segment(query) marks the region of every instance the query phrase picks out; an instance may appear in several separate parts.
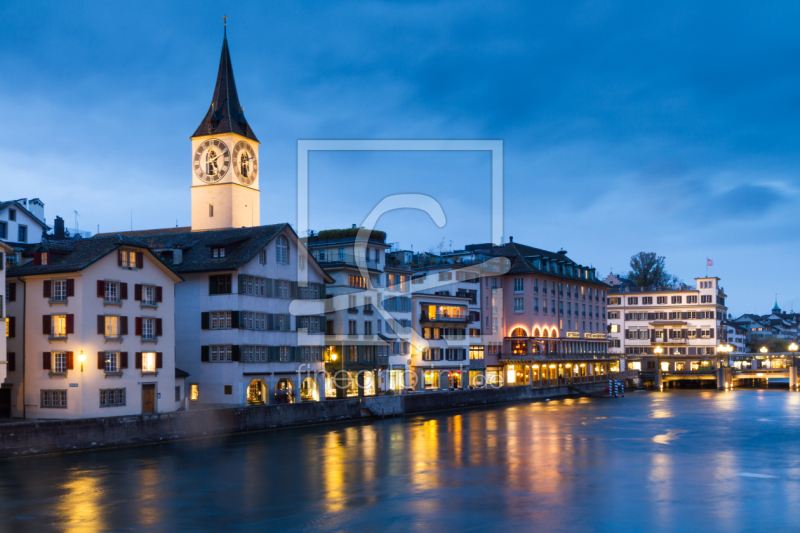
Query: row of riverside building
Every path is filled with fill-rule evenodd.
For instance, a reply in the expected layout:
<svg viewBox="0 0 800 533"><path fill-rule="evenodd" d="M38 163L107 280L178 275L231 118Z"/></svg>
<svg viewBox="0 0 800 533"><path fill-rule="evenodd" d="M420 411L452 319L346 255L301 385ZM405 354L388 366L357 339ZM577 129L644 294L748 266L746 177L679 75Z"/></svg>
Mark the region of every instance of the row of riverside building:
<svg viewBox="0 0 800 533"><path fill-rule="evenodd" d="M621 358L646 358L648 346L661 336L674 352L687 357L710 354L719 331L717 317L695 319L695 313L725 311L716 286L689 293L686 301L650 308L663 294L624 294L598 278L594 269L569 258L566 251L551 252L513 242L471 244L458 251L439 254L416 254L390 246L383 232L351 228L322 231L300 238L289 224L260 225L258 142L239 101L225 37L211 106L192 137L191 226L82 236L66 229L58 216L52 229L44 223L44 205L39 199L0 202L0 317L5 318L6 336L0 336L0 417L51 419L158 413L187 409L320 401L353 397L490 386L537 386L578 381L621 369ZM642 311L641 324L620 326L619 316ZM623 345L608 337L624 332L638 337ZM717 298L706 306L706 293Z"/></svg>

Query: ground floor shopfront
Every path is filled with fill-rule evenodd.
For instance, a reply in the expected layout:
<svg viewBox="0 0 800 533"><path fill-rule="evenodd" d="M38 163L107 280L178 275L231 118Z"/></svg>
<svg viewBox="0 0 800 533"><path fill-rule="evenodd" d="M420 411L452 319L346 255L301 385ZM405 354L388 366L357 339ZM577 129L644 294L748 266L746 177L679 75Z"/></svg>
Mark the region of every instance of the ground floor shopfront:
<svg viewBox="0 0 800 533"><path fill-rule="evenodd" d="M567 360L535 361L516 359L500 359L501 366L499 372L494 377L502 386L521 386L546 387L591 382L600 379L606 379L611 372L620 372L620 364L618 359L612 359L605 357L599 360Z"/></svg>

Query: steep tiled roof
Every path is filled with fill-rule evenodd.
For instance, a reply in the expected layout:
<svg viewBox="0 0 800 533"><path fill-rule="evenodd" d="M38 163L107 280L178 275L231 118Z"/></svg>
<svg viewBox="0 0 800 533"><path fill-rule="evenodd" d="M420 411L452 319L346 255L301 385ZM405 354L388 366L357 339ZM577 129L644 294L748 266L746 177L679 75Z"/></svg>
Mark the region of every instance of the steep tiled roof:
<svg viewBox="0 0 800 533"><path fill-rule="evenodd" d="M243 108L240 103L235 83L229 50L226 35L223 41L223 45L216 84L210 107L206 115L192 137L224 133L235 133L258 142L244 115Z"/></svg>
<svg viewBox="0 0 800 533"><path fill-rule="evenodd" d="M476 253L491 256L505 257L511 260L511 267L507 274L537 274L546 275L563 279L579 281L604 287L610 286L596 278L592 280L581 277L557 273L535 267L532 261L527 258L538 256L553 261L561 261L567 264L578 265L575 261L568 258L565 253L552 252L513 242L502 245L470 250Z"/></svg>
<svg viewBox="0 0 800 533"><path fill-rule="evenodd" d="M288 223L270 225L230 229L191 232L189 228L174 228L170 231L164 230L146 230L123 233L125 235L131 235L142 241L157 253L161 251L180 249L182 253L181 263L169 266L178 273L184 273L235 270L255 257L257 253L286 229L299 241ZM225 247L225 258L212 258L212 247ZM308 257L309 262L316 262L310 253ZM325 274L327 281L332 284L332 279Z"/></svg>
<svg viewBox="0 0 800 533"><path fill-rule="evenodd" d="M149 234L140 231L136 236L154 250L182 249L182 262L171 267L179 273L227 270L234 270L250 260L283 230L290 226L285 223L271 225L230 229L192 232L193 231L180 231L168 233L154 231ZM211 248L216 246L225 247L225 258L213 258Z"/></svg>
<svg viewBox="0 0 800 533"><path fill-rule="evenodd" d="M31 262L19 266L8 271L7 276L15 276L75 272L86 268L95 262L123 245L140 248L147 248L146 244L136 239L120 235L105 235L107 236L70 241L61 241L56 246L48 243L36 244L27 251L45 250L53 252L47 265L35 265Z"/></svg>

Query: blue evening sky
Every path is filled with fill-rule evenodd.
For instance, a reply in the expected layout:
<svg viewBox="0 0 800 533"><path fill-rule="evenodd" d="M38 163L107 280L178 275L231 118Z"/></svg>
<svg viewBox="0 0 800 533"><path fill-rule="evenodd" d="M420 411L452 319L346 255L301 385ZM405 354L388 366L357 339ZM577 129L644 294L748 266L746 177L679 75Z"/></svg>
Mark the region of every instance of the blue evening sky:
<svg viewBox="0 0 800 533"><path fill-rule="evenodd" d="M261 223L295 222L296 141L302 139L502 139L505 147L505 236L548 250L566 249L574 260L597 267L599 275L627 270L630 255L643 250L665 254L669 271L688 281L705 274L706 256L716 262L709 272L722 278L732 314L768 311L777 292L782 307L800 306L797 218L800 126L800 5L796 2L705 2L674 0L667 2L163 2L3 2L0 6L0 107L5 126L0 137L0 158L4 163L0 198L41 197L48 221L61 214L72 227L77 209L80 227L94 232L130 229L139 229L189 224L190 140L211 100L222 40L222 14L229 15L228 36L239 94L249 121L260 140ZM440 229L418 211L395 212L382 218L380 226L400 247L427 250L488 241L490 160L488 154L317 153L311 157L311 225L316 230L359 223L383 195L399 192L431 193L444 207L449 223Z"/></svg>

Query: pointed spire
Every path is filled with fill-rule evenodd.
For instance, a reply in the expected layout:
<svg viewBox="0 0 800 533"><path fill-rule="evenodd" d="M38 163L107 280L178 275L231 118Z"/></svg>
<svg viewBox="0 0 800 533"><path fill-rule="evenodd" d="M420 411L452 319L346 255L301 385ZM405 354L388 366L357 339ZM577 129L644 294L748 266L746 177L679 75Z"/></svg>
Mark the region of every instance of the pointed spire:
<svg viewBox="0 0 800 533"><path fill-rule="evenodd" d="M235 133L256 141L257 139L244 116L243 109L240 103L235 83L230 55L227 40L227 17L224 17L224 37L217 79L211 104L206 115L192 137L226 133Z"/></svg>

